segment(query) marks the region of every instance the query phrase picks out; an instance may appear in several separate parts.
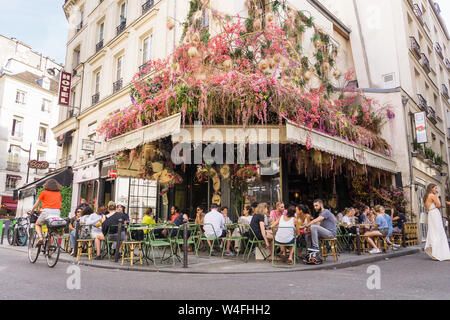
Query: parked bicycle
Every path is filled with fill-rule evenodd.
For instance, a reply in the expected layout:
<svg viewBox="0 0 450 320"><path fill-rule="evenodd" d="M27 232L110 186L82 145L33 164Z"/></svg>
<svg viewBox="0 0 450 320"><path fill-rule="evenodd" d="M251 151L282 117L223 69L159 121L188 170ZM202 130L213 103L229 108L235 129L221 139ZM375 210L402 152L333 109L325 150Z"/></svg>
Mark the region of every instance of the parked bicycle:
<svg viewBox="0 0 450 320"><path fill-rule="evenodd" d="M28 236L28 229L30 224L28 218L21 217L16 219L11 220L11 223L8 229L7 235L8 243L13 246L25 246L27 242Z"/></svg>
<svg viewBox="0 0 450 320"><path fill-rule="evenodd" d="M36 232L34 226L30 231L30 236L28 244L28 255L30 263L35 263L37 260L40 253L42 252L45 257L46 257L47 265L52 268L57 264L59 257L61 249L61 238L64 229L68 223L67 219L57 218L50 218L42 228L44 239L43 244L38 244L39 238Z"/></svg>

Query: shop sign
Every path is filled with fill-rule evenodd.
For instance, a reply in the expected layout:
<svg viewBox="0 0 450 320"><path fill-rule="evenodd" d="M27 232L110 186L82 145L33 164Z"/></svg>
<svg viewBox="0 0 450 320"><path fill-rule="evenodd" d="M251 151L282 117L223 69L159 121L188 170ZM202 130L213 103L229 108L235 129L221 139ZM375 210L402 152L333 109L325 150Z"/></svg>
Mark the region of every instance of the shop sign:
<svg viewBox="0 0 450 320"><path fill-rule="evenodd" d="M108 177L111 178L117 178L117 170L108 170Z"/></svg>
<svg viewBox="0 0 450 320"><path fill-rule="evenodd" d="M82 142L82 150L85 151L94 152L95 150L95 141L86 139L83 139Z"/></svg>
<svg viewBox="0 0 450 320"><path fill-rule="evenodd" d="M49 163L46 161L42 161L32 160L28 162L28 167L34 169L48 169L49 167Z"/></svg>
<svg viewBox="0 0 450 320"><path fill-rule="evenodd" d="M61 74L60 82L59 87L59 91L58 104L60 105L69 106L70 92L72 76L72 75L73 74L62 71Z"/></svg>
<svg viewBox="0 0 450 320"><path fill-rule="evenodd" d="M429 142L427 141L426 120L426 112L420 112L414 114L415 122L415 126L417 141L418 144Z"/></svg>

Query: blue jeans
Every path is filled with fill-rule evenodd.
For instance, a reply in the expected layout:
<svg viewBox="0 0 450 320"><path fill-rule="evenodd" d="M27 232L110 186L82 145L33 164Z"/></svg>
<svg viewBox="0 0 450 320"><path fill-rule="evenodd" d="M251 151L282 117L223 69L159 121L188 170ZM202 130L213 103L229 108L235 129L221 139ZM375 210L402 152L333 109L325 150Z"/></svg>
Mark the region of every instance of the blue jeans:
<svg viewBox="0 0 450 320"><path fill-rule="evenodd" d="M76 230L72 230L70 233L71 248L74 249L75 247L75 234Z"/></svg>

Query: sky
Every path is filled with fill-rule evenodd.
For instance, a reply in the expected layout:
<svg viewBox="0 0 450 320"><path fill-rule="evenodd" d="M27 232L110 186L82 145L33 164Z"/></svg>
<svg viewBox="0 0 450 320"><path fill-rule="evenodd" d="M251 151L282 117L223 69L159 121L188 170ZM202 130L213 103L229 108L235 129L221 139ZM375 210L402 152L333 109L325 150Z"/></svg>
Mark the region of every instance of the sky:
<svg viewBox="0 0 450 320"><path fill-rule="evenodd" d="M9 38L13 37L31 46L32 50L40 53L53 59L58 63L64 64L65 60L68 24L62 6L65 0L0 0L0 34Z"/></svg>
<svg viewBox="0 0 450 320"><path fill-rule="evenodd" d="M64 64L65 60L68 23L62 8L64 0L0 0L0 34L10 38L13 37L31 46L33 50L38 52L53 59L58 63ZM441 8L441 13L450 33L450 0L437 0Z"/></svg>

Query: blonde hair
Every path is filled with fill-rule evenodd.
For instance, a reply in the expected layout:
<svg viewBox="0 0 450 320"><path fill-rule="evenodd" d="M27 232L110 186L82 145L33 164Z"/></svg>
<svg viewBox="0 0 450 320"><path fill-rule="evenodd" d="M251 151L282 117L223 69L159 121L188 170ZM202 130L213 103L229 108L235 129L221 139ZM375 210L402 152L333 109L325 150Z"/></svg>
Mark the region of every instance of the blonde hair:
<svg viewBox="0 0 450 320"><path fill-rule="evenodd" d="M268 206L267 207L267 203L261 203L256 207L255 212L255 214L262 214L264 215L266 210Z"/></svg>
<svg viewBox="0 0 450 320"><path fill-rule="evenodd" d="M376 205L374 208L375 212L377 213L381 213L381 211L384 207L380 205Z"/></svg>

